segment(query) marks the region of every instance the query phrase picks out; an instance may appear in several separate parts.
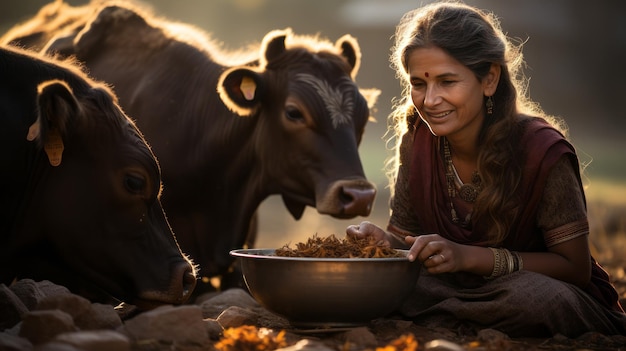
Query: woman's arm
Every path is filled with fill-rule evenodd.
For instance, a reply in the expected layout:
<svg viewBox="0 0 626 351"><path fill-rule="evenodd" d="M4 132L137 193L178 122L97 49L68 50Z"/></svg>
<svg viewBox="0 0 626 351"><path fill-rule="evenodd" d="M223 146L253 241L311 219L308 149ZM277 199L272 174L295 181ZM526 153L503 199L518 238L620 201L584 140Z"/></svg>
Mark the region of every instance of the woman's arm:
<svg viewBox="0 0 626 351"><path fill-rule="evenodd" d="M591 263L588 240L588 225L584 193L580 186L572 164L567 157L563 157L554 167L549 175L538 211L537 224L544 232L544 238L548 252L517 252L524 269L547 275L551 277L583 287L589 282L591 274ZM435 234L406 238L407 243L411 245L410 256L423 262L425 267L432 273L463 271L490 277L496 262L494 252L489 248L454 243ZM501 259L507 254L502 251Z"/></svg>
<svg viewBox="0 0 626 351"><path fill-rule="evenodd" d="M538 210L537 225L544 233L544 240L549 252L545 257L534 253L524 253L525 265L529 269L583 287L588 284L591 276L591 258L588 240L589 230L584 192L580 184L573 164L568 157L563 156L555 165L548 176L543 196Z"/></svg>
<svg viewBox="0 0 626 351"><path fill-rule="evenodd" d="M493 273L496 262L494 251L486 247L459 244L448 240L437 234L431 234L414 237L407 237L406 242L411 245L409 260L419 260L429 272L433 274L449 272L467 272L488 277ZM547 252L515 252L510 255L519 255L523 269L544 274L551 277L583 287L589 282L591 271L591 266L587 240L587 236L579 236L554 246ZM500 261L505 272L507 269L507 264ZM502 251L500 259L507 259Z"/></svg>
<svg viewBox="0 0 626 351"><path fill-rule="evenodd" d="M560 280L574 284L582 288L589 283L591 275L591 266L590 255L587 236L583 235L556 245L549 248L549 251L545 253L524 252L520 254L524 262L524 269L541 273Z"/></svg>

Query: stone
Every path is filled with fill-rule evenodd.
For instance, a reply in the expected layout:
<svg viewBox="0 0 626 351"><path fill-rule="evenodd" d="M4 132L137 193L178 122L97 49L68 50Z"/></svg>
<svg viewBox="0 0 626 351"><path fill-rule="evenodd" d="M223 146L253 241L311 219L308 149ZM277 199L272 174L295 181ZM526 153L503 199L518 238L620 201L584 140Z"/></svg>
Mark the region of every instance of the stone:
<svg viewBox="0 0 626 351"><path fill-rule="evenodd" d="M59 334L67 332L77 331L72 318L69 314L60 310L46 310L44 311L31 311L24 314L19 334L19 336L28 339L31 343L35 345L47 342L51 340Z"/></svg>
<svg viewBox="0 0 626 351"><path fill-rule="evenodd" d="M413 321L409 320L390 320L390 322L394 324L395 328L398 330L407 330L413 326Z"/></svg>
<svg viewBox="0 0 626 351"><path fill-rule="evenodd" d="M193 300L193 304L200 305L206 301L222 293L220 292L222 291L208 291L210 292L205 292L201 293L196 297Z"/></svg>
<svg viewBox="0 0 626 351"><path fill-rule="evenodd" d="M29 351L33 349L33 345L28 339L14 335L6 333L0 333L0 351Z"/></svg>
<svg viewBox="0 0 626 351"><path fill-rule="evenodd" d="M36 308L40 301L47 296L52 296L64 294L70 294L70 291L64 287L45 280L44 281L36 282L31 279L20 279L9 287L14 293L24 304L28 310L32 310Z"/></svg>
<svg viewBox="0 0 626 351"><path fill-rule="evenodd" d="M0 311L3 311L0 314L0 330L4 330L12 327L19 323L23 314L29 311L27 308L18 296L4 284L0 284Z"/></svg>
<svg viewBox="0 0 626 351"><path fill-rule="evenodd" d="M250 309L243 308L238 306L232 306L223 311L217 318L217 320L225 329L238 327L244 325L256 325L259 317L258 313Z"/></svg>
<svg viewBox="0 0 626 351"><path fill-rule="evenodd" d="M493 329L483 329L478 331L477 335L477 339L481 341L488 341L490 342L506 340L510 340L510 337L506 334L500 331Z"/></svg>
<svg viewBox="0 0 626 351"><path fill-rule="evenodd" d="M57 335L53 341L57 343L70 345L84 351L107 351L111 350L120 351L131 351L131 344L128 337L118 332L110 330L98 330L96 331L82 331Z"/></svg>
<svg viewBox="0 0 626 351"><path fill-rule="evenodd" d="M114 330L123 325L122 321L114 306L106 304L94 303L89 306L88 310L84 313L74 317L75 324L82 330L92 330L107 329Z"/></svg>
<svg viewBox="0 0 626 351"><path fill-rule="evenodd" d="M23 279L17 281L10 286L11 291L20 299L28 310L34 309L42 298L44 297L43 292L39 290L36 282L30 279Z"/></svg>
<svg viewBox="0 0 626 351"><path fill-rule="evenodd" d="M215 319L224 311L228 308L234 306L251 309L259 307L259 305L247 291L240 288L233 288L223 291L223 292L205 300L201 303L203 318L210 318Z"/></svg>
<svg viewBox="0 0 626 351"><path fill-rule="evenodd" d="M206 325L207 329L208 337L212 340L219 340L223 333L224 329L220 323L217 320L213 319L205 319L204 321Z"/></svg>
<svg viewBox="0 0 626 351"><path fill-rule="evenodd" d="M424 350L431 351L465 351L465 348L458 344L444 339L436 339L428 342L424 344Z"/></svg>
<svg viewBox="0 0 626 351"><path fill-rule="evenodd" d="M68 293L68 294L48 296L43 298L37 306L36 310L51 310L58 309L70 314L73 318L76 326L82 330L111 329L115 329L122 325L122 322L119 315L115 310L114 306L105 304L95 303L92 304L89 300L76 294Z"/></svg>
<svg viewBox="0 0 626 351"><path fill-rule="evenodd" d="M169 305L165 305L143 313L126 321L124 325L120 329L134 341L139 341L147 339L151 339L169 342L190 343L202 344L206 342L208 338L207 326L202 317L201 307L193 305L186 305L174 307Z"/></svg>
<svg viewBox="0 0 626 351"><path fill-rule="evenodd" d="M79 349L71 345L63 343L56 342L52 341L54 342L49 342L38 346L32 351L87 351L85 350Z"/></svg>
<svg viewBox="0 0 626 351"><path fill-rule="evenodd" d="M375 335L366 327L357 327L349 330L343 333L342 338L346 343L354 344L359 346L359 349L375 348L377 345L377 340Z"/></svg>
<svg viewBox="0 0 626 351"><path fill-rule="evenodd" d="M271 312L264 308L260 307L251 310L258 314L257 320L257 324L260 326L272 329L289 329L293 328L290 323L287 319L281 316Z"/></svg>
<svg viewBox="0 0 626 351"><path fill-rule="evenodd" d="M19 336L20 329L21 329L22 322L20 319L20 322L19 322L12 327L4 330L3 332L10 335Z"/></svg>
<svg viewBox="0 0 626 351"><path fill-rule="evenodd" d="M69 293L67 294L63 294L47 296L42 298L34 309L35 310L60 310L66 312L74 318L78 316L86 313L90 310L91 302L85 298L75 294Z"/></svg>
<svg viewBox="0 0 626 351"><path fill-rule="evenodd" d="M335 351L335 349L331 348L323 343L322 342L308 339L302 339L295 344L287 347L274 350L275 351Z"/></svg>
<svg viewBox="0 0 626 351"><path fill-rule="evenodd" d="M137 306L131 305L123 302L114 307L114 309L122 321L124 321L132 318L136 316L141 313L141 311Z"/></svg>

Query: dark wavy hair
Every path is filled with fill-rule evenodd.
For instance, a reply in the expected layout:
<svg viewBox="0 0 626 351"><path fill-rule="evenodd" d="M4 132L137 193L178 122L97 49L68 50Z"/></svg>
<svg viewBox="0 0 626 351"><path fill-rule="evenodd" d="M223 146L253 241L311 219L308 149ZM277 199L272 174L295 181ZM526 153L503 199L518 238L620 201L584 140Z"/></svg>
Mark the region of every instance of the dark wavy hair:
<svg viewBox="0 0 626 351"><path fill-rule="evenodd" d="M563 123L554 117L546 115L536 103L532 102L526 93L527 80L520 70L524 62L521 50L522 41L515 45L501 30L499 21L495 15L455 1L447 1L429 4L404 14L396 29L395 41L390 60L403 87L402 98L394 100L394 108L389 117L388 143L393 143L396 153L385 163L392 193L399 164L399 147L403 136L419 119L411 98L411 85L409 79L407 62L410 55L415 49L427 47L438 47L472 71L479 80L484 79L493 63L501 67L501 74L493 100L494 104L493 113L485 118L478 140L480 151L478 161L478 170L483 180L483 188L475 204L472 217L475 228L478 223L481 229L487 231L489 244L497 244L502 242L515 222L521 205L514 195L521 181L521 169L515 149L521 122L529 116L542 117L565 135L566 129Z"/></svg>

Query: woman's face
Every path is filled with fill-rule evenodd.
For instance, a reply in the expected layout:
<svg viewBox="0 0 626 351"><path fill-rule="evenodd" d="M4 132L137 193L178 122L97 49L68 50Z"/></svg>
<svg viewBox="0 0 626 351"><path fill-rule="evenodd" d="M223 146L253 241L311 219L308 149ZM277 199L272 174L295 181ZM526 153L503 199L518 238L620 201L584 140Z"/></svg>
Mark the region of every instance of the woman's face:
<svg viewBox="0 0 626 351"><path fill-rule="evenodd" d="M445 136L451 139L466 138L477 138L480 128L485 117L485 112L483 103L486 90L484 84L478 80L472 71L438 47L427 47L413 50L408 56L408 71L412 87L411 92L412 101L419 112L422 120L427 124L434 135Z"/></svg>

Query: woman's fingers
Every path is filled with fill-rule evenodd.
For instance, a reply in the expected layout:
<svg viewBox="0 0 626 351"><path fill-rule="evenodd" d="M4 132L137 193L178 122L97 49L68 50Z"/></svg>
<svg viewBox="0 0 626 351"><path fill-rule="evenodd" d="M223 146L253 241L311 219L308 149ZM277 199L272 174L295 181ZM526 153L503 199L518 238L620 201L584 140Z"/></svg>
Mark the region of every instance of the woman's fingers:
<svg viewBox="0 0 626 351"><path fill-rule="evenodd" d="M357 225L349 225L346 230L346 234L352 236L358 237L369 236L375 236L378 240L378 231L382 231L378 227L371 223L366 221L364 221Z"/></svg>
<svg viewBox="0 0 626 351"><path fill-rule="evenodd" d="M383 245L390 246L390 243L384 230L374 224L367 221L363 221L358 225L351 225L347 227L346 232L347 235L353 237L358 238L371 237L379 245Z"/></svg>
<svg viewBox="0 0 626 351"><path fill-rule="evenodd" d="M430 256L426 258L423 262L424 267L428 268L431 273L435 273L439 271L444 267L440 267L445 264L447 260L446 256L442 253L438 253ZM438 268L437 271L431 271L430 269L433 268Z"/></svg>
<svg viewBox="0 0 626 351"><path fill-rule="evenodd" d="M423 263L427 267L429 267L446 262L446 257L442 254L446 246L446 241L437 234L431 234L429 235L423 235L416 237L407 238L407 243L412 245L411 246L408 257L410 261L418 260Z"/></svg>
<svg viewBox="0 0 626 351"><path fill-rule="evenodd" d="M346 229L346 234L353 237L356 236L358 236L359 232L359 225L349 225Z"/></svg>

